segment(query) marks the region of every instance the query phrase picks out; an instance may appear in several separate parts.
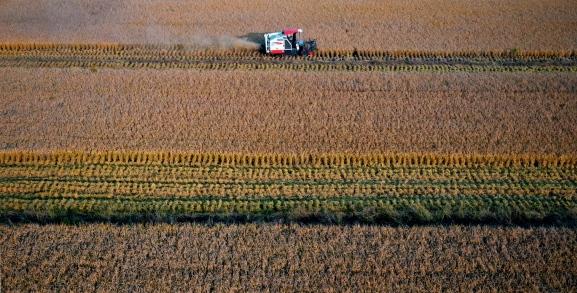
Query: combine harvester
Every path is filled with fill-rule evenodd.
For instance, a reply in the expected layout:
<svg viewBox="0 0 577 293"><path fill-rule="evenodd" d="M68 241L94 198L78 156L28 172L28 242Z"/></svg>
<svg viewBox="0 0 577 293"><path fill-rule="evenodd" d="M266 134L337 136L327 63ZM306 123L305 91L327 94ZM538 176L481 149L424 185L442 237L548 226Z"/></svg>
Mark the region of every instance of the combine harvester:
<svg viewBox="0 0 577 293"><path fill-rule="evenodd" d="M303 30L299 28L285 28L281 32L277 32L264 34L264 44L262 44L262 51L267 54L274 55L308 56L314 56L317 49L316 40L307 40L305 41L300 38Z"/></svg>

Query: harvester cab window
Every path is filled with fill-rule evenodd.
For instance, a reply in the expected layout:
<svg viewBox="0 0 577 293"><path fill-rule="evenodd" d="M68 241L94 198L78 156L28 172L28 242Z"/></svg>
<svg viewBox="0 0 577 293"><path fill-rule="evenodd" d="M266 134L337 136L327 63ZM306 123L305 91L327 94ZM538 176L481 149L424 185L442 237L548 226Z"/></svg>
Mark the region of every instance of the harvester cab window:
<svg viewBox="0 0 577 293"><path fill-rule="evenodd" d="M292 49L292 45L290 41L288 39L286 40L285 41L285 50L290 50Z"/></svg>

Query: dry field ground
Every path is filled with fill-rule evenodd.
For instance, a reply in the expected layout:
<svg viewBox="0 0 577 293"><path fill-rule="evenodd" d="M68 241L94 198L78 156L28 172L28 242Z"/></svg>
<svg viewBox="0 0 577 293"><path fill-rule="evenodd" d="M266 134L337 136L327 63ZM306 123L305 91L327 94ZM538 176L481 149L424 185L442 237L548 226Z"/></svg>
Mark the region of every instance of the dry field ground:
<svg viewBox="0 0 577 293"><path fill-rule="evenodd" d="M350 1L335 0L321 1L251 0L175 1L155 0L151 1L131 0L126 1L54 0L29 1L9 0L0 2L0 42L54 42L93 43L108 42L131 43L180 43L196 47L217 46L225 47L244 44L232 38L258 32L275 31L285 26L299 26L304 28L307 36L317 38L321 47L328 48L399 50L487 50L516 48L526 50L577 50L577 3L572 0L436 0L414 1L397 0L385 1L378 0Z"/></svg>
<svg viewBox="0 0 577 293"><path fill-rule="evenodd" d="M198 290L203 291L386 291L390 292L409 291L575 291L577 287L577 230L562 228L509 228L465 226L402 227L398 228L371 226L309 226L256 224L242 225L149 225L119 226L98 224L77 226L57 225L46 226L28 225L9 228L0 225L0 251L2 284L6 291L104 291L117 292L138 291L157 292Z"/></svg>
<svg viewBox="0 0 577 293"><path fill-rule="evenodd" d="M118 149L253 152L413 152L511 154L577 154L577 75L573 73L387 73L351 72L240 71L150 70L97 70L42 68L0 68L0 150L57 150L61 149L102 150Z"/></svg>

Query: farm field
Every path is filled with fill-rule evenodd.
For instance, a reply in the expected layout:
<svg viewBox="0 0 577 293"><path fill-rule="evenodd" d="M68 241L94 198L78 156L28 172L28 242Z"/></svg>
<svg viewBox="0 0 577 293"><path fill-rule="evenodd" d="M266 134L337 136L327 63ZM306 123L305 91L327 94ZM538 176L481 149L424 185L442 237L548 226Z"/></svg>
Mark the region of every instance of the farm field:
<svg viewBox="0 0 577 293"><path fill-rule="evenodd" d="M9 228L0 225L0 257L3 261L0 271L3 276L3 285L16 291L36 290L89 291L186 291L192 288L202 291L264 291L322 290L331 291L351 290L392 291L490 291L498 289L506 291L572 291L577 285L577 234L574 229L555 227L540 228L448 226L416 227L352 226L313 226L257 224L208 226L192 224L175 224L118 226L107 224L73 226L65 225L25 225Z"/></svg>
<svg viewBox="0 0 577 293"><path fill-rule="evenodd" d="M577 292L577 1L539 0L310 1L250 0L168 1L0 0L0 292L45 291L161 292L172 291L528 291ZM301 28L319 43L319 51L308 55L315 42L299 43L306 56L270 56L258 51L258 38L289 25Z"/></svg>
<svg viewBox="0 0 577 293"><path fill-rule="evenodd" d="M401 0L382 1L378 0L354 1L333 0L314 2L303 0L290 1L270 0L213 0L209 2L165 0L143 1L138 0L120 1L58 0L24 1L10 0L0 2L0 42L33 43L92 43L185 44L193 48L218 47L245 47L251 45L236 38L267 31L275 31L285 26L302 26L308 37L316 38L323 48L343 49L452 51L469 50L477 51L518 49L525 50L577 50L577 4L571 0L508 0L504 1L448 0L407 1Z"/></svg>

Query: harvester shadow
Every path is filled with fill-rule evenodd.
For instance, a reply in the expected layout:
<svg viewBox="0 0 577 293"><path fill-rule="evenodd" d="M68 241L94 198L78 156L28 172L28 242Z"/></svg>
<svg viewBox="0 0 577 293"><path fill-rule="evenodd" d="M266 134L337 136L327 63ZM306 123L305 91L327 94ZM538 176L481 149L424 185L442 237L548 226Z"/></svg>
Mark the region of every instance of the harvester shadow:
<svg viewBox="0 0 577 293"><path fill-rule="evenodd" d="M565 217L558 215L550 215L541 219L528 219L524 217L501 218L497 217L482 219L451 217L443 219L429 220L417 219L415 215L407 214L399 218L392 218L380 215L375 216L363 214L339 214L329 213L293 214L281 213L259 214L237 214L233 213L219 214L161 214L151 213L116 215L87 214L68 210L55 213L0 213L0 225L9 226L25 224L51 225L56 224L74 225L96 223L108 223L116 225L151 224L165 223L170 224L187 223L211 226L217 224L231 225L246 224L288 224L311 225L338 225L342 226L363 225L398 227L415 226L461 225L504 227L512 226L527 227L554 226L561 227L577 227L577 223L574 217Z"/></svg>

